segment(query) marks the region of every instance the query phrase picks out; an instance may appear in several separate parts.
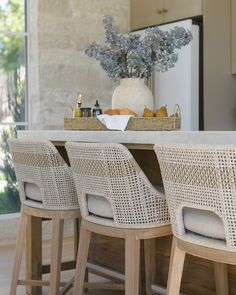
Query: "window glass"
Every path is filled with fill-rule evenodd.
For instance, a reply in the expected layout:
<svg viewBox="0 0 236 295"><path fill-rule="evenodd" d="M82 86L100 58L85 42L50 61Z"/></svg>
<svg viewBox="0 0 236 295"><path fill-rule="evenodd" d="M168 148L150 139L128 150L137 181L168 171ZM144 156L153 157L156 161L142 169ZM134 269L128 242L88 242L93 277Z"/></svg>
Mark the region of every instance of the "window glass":
<svg viewBox="0 0 236 295"><path fill-rule="evenodd" d="M8 122L25 122L27 118L25 113L26 87L26 74L25 51L25 37L19 36L14 36L0 35L0 121L5 123Z"/></svg>
<svg viewBox="0 0 236 295"><path fill-rule="evenodd" d="M22 32L26 31L25 30L25 1L21 0L1 0L0 3L0 31Z"/></svg>
<svg viewBox="0 0 236 295"><path fill-rule="evenodd" d="M0 144L0 214L14 213L19 211L20 207L19 193L18 191L15 173L12 163L11 155L9 150L9 146L7 142L8 139L16 136L17 130L24 130L24 126L9 125L4 127L0 126L1 139Z"/></svg>
<svg viewBox="0 0 236 295"><path fill-rule="evenodd" d="M25 6L26 4L24 0L0 0L0 214L4 214L18 212L20 208L19 194L14 170L7 140L11 137L16 137L17 130L27 129L28 124L27 119L27 93L26 89L27 83L27 64L26 60L27 48L27 35L25 23L26 18L25 13Z"/></svg>

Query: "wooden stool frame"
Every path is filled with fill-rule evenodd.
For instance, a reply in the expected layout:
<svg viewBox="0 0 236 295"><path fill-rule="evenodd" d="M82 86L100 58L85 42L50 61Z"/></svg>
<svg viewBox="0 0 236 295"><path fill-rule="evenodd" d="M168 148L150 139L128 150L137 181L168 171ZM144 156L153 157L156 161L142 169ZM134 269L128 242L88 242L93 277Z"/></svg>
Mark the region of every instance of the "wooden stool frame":
<svg viewBox="0 0 236 295"><path fill-rule="evenodd" d="M61 285L60 279L62 252L63 237L64 219L76 219L80 218L80 210L50 210L31 207L24 204L22 204L18 234L16 246L16 252L15 256L13 272L11 286L10 295L16 295L16 290L18 285L35 286L49 286L51 295L59 294L59 290ZM50 282L48 282L41 280L25 279L27 280L19 280L19 276L20 268L24 247L26 236L27 224L32 216L40 218L51 219L52 221L52 239L51 252L50 275ZM74 265L72 262L72 269Z"/></svg>
<svg viewBox="0 0 236 295"><path fill-rule="evenodd" d="M135 295L139 294L140 256L140 240L144 239L145 255L146 286L146 294L148 295L152 294L151 285L154 279L156 266L154 257L155 257L155 238L167 236L172 234L170 225L163 226L145 229L127 229L111 227L104 225L96 224L82 219L80 234L80 239L77 262L73 295L83 295L84 281L89 249L91 234L92 233L113 237L121 238L125 239L125 293L127 295ZM121 291L124 287L121 284Z"/></svg>
<svg viewBox="0 0 236 295"><path fill-rule="evenodd" d="M214 263L216 290L217 295L229 295L228 287L228 283L227 264L231 264L236 265L236 252L232 252L223 250L215 249L187 242L174 237L172 243L171 258L169 270L169 274L167 290L167 295L179 295L181 285L181 281L184 267L184 263L186 254L188 254L213 261Z"/></svg>

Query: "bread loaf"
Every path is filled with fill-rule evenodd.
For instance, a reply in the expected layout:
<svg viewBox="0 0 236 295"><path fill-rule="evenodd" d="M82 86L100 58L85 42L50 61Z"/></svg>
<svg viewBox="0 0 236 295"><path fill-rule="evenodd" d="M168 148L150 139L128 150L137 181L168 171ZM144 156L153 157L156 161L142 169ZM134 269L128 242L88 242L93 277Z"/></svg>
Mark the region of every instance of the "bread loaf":
<svg viewBox="0 0 236 295"><path fill-rule="evenodd" d="M136 117L138 115L135 112L127 108L124 108L120 109L108 109L104 111L104 114L113 115L131 115Z"/></svg>

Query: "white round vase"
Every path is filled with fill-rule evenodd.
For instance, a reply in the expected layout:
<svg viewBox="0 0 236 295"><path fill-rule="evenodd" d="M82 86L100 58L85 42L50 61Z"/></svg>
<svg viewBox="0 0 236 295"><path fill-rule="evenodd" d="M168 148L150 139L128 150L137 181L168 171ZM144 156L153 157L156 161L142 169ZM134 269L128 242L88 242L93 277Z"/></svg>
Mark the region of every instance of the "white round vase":
<svg viewBox="0 0 236 295"><path fill-rule="evenodd" d="M138 78L126 78L120 80L120 84L114 91L112 98L112 109L119 108L127 108L135 112L138 116L142 116L145 106L148 108L153 109L154 105L153 104L153 96L150 90L145 84L145 83L144 79Z"/></svg>

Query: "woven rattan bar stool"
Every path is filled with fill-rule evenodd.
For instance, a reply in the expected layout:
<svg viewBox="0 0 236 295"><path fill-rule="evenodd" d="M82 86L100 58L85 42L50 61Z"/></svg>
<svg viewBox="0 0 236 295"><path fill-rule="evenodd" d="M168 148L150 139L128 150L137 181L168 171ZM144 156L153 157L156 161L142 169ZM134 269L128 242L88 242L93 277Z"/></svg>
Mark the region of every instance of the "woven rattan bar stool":
<svg viewBox="0 0 236 295"><path fill-rule="evenodd" d="M216 291L217 295L228 295L227 263L236 265L236 153L236 146L204 145L156 145L155 148L160 166L164 184L166 196L169 208L174 239L172 244L171 261L169 271L168 288L167 295L175 295L179 294L180 287L185 258L186 253L213 261L214 265L216 280Z"/></svg>
<svg viewBox="0 0 236 295"><path fill-rule="evenodd" d="M45 286L49 286L50 290L50 295L54 295L59 294L62 251L63 235L63 227L65 219L79 219L80 213L71 170L61 157L56 149L50 142L40 141L30 141L15 139L9 140L12 157L17 178L22 206L21 210L19 230L17 239L15 260L12 278L10 295L16 295L17 285ZM19 274L26 235L26 231L27 223L32 216L52 220L52 239L51 252L50 275L50 282L34 280L19 280Z"/></svg>
<svg viewBox="0 0 236 295"><path fill-rule="evenodd" d="M153 238L171 235L171 231L169 223L169 216L164 193L160 192L153 187L127 148L120 144L72 143L66 143L66 147L70 162L77 191L82 216L80 238L75 278L74 295L82 295L87 260L91 234L92 232L103 235L125 239L125 295L139 295L139 287L140 240L144 238L146 267L146 282L147 294L151 294L151 286L153 273L152 262L155 261L155 252L151 255L147 252L150 245L149 242Z"/></svg>

